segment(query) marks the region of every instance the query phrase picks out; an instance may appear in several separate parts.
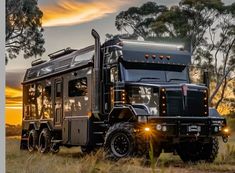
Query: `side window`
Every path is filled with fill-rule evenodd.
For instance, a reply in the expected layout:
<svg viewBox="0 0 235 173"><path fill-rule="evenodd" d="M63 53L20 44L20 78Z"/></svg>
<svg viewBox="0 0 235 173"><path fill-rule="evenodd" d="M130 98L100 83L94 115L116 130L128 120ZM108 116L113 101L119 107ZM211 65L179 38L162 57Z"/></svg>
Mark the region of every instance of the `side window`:
<svg viewBox="0 0 235 173"><path fill-rule="evenodd" d="M59 83L56 83L56 94L55 92L56 97L61 97L61 93L62 89L61 82L57 82Z"/></svg>
<svg viewBox="0 0 235 173"><path fill-rule="evenodd" d="M29 116L30 114L30 119L32 119L36 118L37 113L36 110L37 101L36 96L36 85L34 84L30 84L28 88L28 102L30 106L29 112L30 110Z"/></svg>
<svg viewBox="0 0 235 173"><path fill-rule="evenodd" d="M36 110L38 111L37 114L37 118L40 118L41 116L42 111L43 107L42 102L43 104L42 96L43 98L42 93L43 89L42 84L38 83L40 84L37 84L36 89L36 101L37 99L36 106Z"/></svg>
<svg viewBox="0 0 235 173"><path fill-rule="evenodd" d="M115 66L111 68L110 71L110 81L113 82L117 82L118 80L118 68Z"/></svg>
<svg viewBox="0 0 235 173"><path fill-rule="evenodd" d="M44 118L50 118L52 114L52 107L51 92L51 85L47 86L44 88L43 104L44 108Z"/></svg>
<svg viewBox="0 0 235 173"><path fill-rule="evenodd" d="M80 78L78 79L77 79L69 81L68 90L69 94L68 92L69 97L82 96L86 96L87 94L87 78Z"/></svg>

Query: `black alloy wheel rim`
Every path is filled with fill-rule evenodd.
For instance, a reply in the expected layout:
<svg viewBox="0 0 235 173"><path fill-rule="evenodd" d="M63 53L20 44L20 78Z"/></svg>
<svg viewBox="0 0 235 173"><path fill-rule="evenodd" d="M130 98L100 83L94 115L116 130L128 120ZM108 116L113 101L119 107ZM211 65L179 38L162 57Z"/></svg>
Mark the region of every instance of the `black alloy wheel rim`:
<svg viewBox="0 0 235 173"><path fill-rule="evenodd" d="M128 136L122 133L119 133L115 135L114 136L111 141L111 149L112 153L118 157L122 157L127 156L130 152L130 141L128 137L126 137Z"/></svg>

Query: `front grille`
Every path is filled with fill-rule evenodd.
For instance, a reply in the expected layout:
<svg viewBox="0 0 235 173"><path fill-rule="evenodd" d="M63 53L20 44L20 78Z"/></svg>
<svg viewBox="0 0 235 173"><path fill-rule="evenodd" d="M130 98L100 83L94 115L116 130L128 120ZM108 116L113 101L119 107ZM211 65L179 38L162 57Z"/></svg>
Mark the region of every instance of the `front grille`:
<svg viewBox="0 0 235 173"><path fill-rule="evenodd" d="M204 116L205 114L204 95L203 91L192 91L188 90L187 92L187 96L184 96L181 90L177 90L179 91L166 91L166 98L167 112L167 116Z"/></svg>

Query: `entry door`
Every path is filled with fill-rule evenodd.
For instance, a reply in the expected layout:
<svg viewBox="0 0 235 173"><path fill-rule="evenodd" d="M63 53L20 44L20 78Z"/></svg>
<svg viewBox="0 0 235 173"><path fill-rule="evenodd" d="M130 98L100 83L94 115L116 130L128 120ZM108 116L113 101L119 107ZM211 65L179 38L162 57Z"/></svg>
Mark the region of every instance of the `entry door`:
<svg viewBox="0 0 235 173"><path fill-rule="evenodd" d="M54 89L55 93L54 97L55 95L55 100L54 113L55 117L54 118L54 122L55 126L60 126L62 125L63 113L63 84L62 79L56 79L55 82Z"/></svg>

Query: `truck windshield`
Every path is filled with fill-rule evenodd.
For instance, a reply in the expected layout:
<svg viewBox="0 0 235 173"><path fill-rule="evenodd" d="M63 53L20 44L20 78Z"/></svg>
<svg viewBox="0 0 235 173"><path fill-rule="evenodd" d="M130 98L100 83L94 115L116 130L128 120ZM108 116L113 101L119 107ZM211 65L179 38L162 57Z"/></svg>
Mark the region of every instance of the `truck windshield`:
<svg viewBox="0 0 235 173"><path fill-rule="evenodd" d="M142 105L146 106L148 110L148 114L153 115L159 115L159 92L158 88L151 87L147 86L131 86L131 85L126 87L127 97L127 103L128 103L134 106L137 105Z"/></svg>
<svg viewBox="0 0 235 173"><path fill-rule="evenodd" d="M177 83L188 82L188 77L187 70L186 66L166 65L161 65L161 66L158 64L141 65L141 63L138 65L134 65L132 66L128 65L124 65L124 70L123 68L124 74L123 72L125 81L144 82L154 83L163 82L168 82Z"/></svg>

